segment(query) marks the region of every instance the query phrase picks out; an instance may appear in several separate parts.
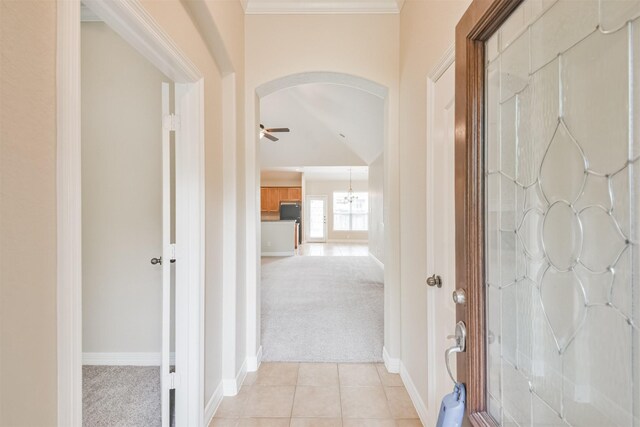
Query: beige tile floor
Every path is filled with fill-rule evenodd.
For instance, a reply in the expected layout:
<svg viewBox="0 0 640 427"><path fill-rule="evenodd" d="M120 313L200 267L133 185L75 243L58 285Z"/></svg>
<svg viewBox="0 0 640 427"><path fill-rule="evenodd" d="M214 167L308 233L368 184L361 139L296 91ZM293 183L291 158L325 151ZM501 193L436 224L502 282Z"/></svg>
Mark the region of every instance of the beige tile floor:
<svg viewBox="0 0 640 427"><path fill-rule="evenodd" d="M248 374L244 384L237 396L225 397L209 427L351 427L413 427L422 425L398 374L389 374L383 364L279 363L263 363L258 372Z"/></svg>

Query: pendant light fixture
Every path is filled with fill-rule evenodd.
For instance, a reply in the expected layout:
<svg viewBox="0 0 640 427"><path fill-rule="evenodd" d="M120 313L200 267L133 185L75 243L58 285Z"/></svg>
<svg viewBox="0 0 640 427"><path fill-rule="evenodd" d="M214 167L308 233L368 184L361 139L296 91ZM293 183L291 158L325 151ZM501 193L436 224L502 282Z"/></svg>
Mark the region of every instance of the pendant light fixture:
<svg viewBox="0 0 640 427"><path fill-rule="evenodd" d="M350 175L349 182L349 189L346 196L344 198L345 203L347 203L351 204L353 201L358 199L358 196L354 194L352 187L352 170L350 167L349 172L349 177Z"/></svg>

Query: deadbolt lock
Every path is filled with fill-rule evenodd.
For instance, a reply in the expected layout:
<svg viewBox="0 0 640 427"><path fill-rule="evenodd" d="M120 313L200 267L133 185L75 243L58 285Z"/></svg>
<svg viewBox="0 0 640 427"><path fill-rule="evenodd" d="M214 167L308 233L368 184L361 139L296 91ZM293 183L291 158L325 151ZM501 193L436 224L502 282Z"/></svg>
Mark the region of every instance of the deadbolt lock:
<svg viewBox="0 0 640 427"><path fill-rule="evenodd" d="M463 288L459 288L454 291L453 292L452 297L455 304L465 304L466 302L466 292Z"/></svg>

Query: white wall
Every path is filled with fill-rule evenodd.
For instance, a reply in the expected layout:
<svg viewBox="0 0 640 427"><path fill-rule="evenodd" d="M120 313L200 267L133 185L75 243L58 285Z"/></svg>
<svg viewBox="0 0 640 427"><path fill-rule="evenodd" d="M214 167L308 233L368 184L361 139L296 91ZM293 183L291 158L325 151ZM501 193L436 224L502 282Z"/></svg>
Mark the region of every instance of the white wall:
<svg viewBox="0 0 640 427"><path fill-rule="evenodd" d="M161 347L161 321L162 294L161 265L150 265L150 258L162 255L162 149L161 84L170 80L103 23L82 23L82 85L82 187L83 329L83 352L159 352Z"/></svg>
<svg viewBox="0 0 640 427"><path fill-rule="evenodd" d="M427 342L427 288L424 283L426 276L435 272L426 272L426 239L432 238L426 235L426 160L427 76L454 40L455 26L470 2L466 0L436 1L406 0L400 16L400 62L401 66L400 85L400 120L401 206L401 222L402 332L402 362L425 405L428 401ZM438 408L428 408L430 412Z"/></svg>
<svg viewBox="0 0 640 427"><path fill-rule="evenodd" d="M334 230L333 211L333 192L346 192L349 188L349 181L340 181L306 180L306 190L304 211L309 212L308 206L306 206L308 196L326 196L328 205L327 210L327 227L328 241L368 241L368 231L346 231ZM368 192L368 181L352 181L352 187L355 193L361 191ZM309 223L308 218L305 218L305 231L304 235L307 236Z"/></svg>
<svg viewBox="0 0 640 427"><path fill-rule="evenodd" d="M384 155L379 155L369 166L368 182L369 200L369 231L368 235L369 245L369 251L375 258L384 264Z"/></svg>
<svg viewBox="0 0 640 427"><path fill-rule="evenodd" d="M399 80L399 15L246 15L245 20L245 49L246 81L245 90L246 132L245 158L246 162L247 266L247 294L249 331L256 335L247 337L249 355L256 354L260 344L259 308L254 310L260 298L259 289L259 220L259 148L256 143L259 105L256 89L270 81L300 73L324 71L342 73L370 80L387 88L385 127L385 191L388 207L387 211L385 245L388 253L385 269L385 347L392 357L400 358L399 219L399 194L398 124L399 102L398 84ZM311 194L307 187L306 193Z"/></svg>

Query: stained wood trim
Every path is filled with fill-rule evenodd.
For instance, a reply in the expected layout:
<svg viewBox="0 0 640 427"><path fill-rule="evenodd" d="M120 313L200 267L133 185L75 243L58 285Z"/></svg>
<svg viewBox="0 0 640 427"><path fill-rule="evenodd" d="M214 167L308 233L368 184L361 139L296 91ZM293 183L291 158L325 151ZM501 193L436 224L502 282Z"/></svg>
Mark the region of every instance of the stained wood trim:
<svg viewBox="0 0 640 427"><path fill-rule="evenodd" d="M484 270L484 165L483 161L484 129L484 80L485 76L484 57L484 43L502 24L523 0L474 0L456 26L455 113L455 180L456 226L456 275L459 286L467 290L467 304L457 306L457 318L467 324L467 351L458 355L458 381L465 382L467 389L467 418L472 426L496 426L495 421L487 414L486 329Z"/></svg>

